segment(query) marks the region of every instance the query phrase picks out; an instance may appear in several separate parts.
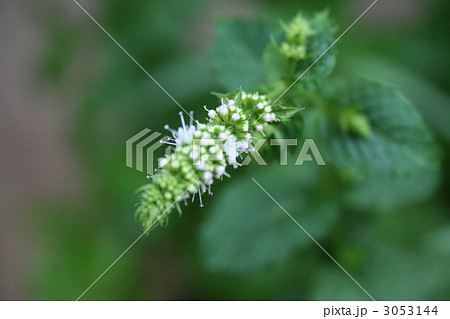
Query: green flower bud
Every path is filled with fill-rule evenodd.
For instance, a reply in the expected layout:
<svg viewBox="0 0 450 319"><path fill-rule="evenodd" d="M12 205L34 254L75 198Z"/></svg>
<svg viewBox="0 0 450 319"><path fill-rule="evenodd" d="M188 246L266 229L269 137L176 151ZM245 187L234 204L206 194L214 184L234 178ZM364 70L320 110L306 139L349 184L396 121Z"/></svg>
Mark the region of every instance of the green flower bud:
<svg viewBox="0 0 450 319"><path fill-rule="evenodd" d="M285 32L286 41L281 44L280 48L280 52L288 58L292 58L298 60L304 60L307 56L307 44L308 38L314 34L314 32L311 28L310 23L299 13L291 22L288 26L283 23L282 22L282 26Z"/></svg>

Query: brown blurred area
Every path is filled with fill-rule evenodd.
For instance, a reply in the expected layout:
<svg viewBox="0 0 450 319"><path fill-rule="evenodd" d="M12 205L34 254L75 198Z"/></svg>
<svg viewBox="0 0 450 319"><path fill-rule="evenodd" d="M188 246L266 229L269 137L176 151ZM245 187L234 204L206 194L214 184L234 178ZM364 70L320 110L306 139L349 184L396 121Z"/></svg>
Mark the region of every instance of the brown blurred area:
<svg viewBox="0 0 450 319"><path fill-rule="evenodd" d="M34 78L37 55L45 45L45 39L39 26L30 13L32 9L17 1L2 1L0 13L0 37L3 41L0 53L0 209L0 299L27 299L25 283L28 278L23 278L24 270L38 248L39 242L35 241L37 237L32 235L33 231L28 206L33 200L43 202L49 199L73 200L79 196L82 182L80 166L76 159L76 153L67 143L67 132L66 128L76 101L68 97L67 92L63 94L52 88L37 84Z"/></svg>

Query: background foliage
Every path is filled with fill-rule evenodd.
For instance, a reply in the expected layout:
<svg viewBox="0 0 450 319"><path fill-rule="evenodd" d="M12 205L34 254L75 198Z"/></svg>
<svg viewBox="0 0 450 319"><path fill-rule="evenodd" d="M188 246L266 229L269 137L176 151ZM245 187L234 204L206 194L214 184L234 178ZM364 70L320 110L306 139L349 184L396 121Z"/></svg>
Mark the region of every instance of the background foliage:
<svg viewBox="0 0 450 319"><path fill-rule="evenodd" d="M420 23L402 23L399 18L385 26L383 14L390 8L380 9L377 16L356 26L337 45L338 56L334 76L363 76L388 82L398 88L381 86L369 80L330 83L324 108L312 109L313 100L304 99L305 133L315 139L328 165L250 167L233 172L233 178L220 183L202 209L190 204L180 219L172 217L168 228L154 231L135 246L86 294L85 299L347 299L366 300L367 296L256 186L251 177L258 181L377 299L447 299L450 292L450 237L448 196L450 131L447 122L450 104L447 90L450 80L443 66L447 61L448 43L441 35L448 27L448 3L435 0L422 4L424 12L417 17ZM63 203L39 203L34 206L36 233L46 242L47 252L34 262L28 274L32 296L38 299L75 299L141 232L133 217L135 195L132 191L145 182L145 176L124 166L124 141L145 127L159 131L166 123L174 127L177 122L178 107L84 15L69 22L54 10L42 23L48 31L48 47L41 60L39 78L57 89L70 72L69 67L86 60L93 68L81 76L83 84L79 91L80 103L68 129L70 141L82 157L85 171L89 174L85 199L76 205ZM342 32L365 8L352 1L263 1L226 4L218 1L105 1L85 5L107 30L183 105L201 114L201 106L216 100L209 92L257 86L265 80L266 70L272 79L277 79L277 70L271 70L270 59L270 33L265 25L278 25L279 19L290 19L299 9L311 12L327 7ZM337 119L347 114L347 105L354 105L374 123L372 139L343 138L335 129ZM229 18L223 11L236 6L248 22ZM210 50L211 20L217 17L215 41ZM398 91L406 95L425 120L432 133L428 133L412 105ZM335 63L331 54L325 57L318 68ZM430 147L433 138L438 146ZM390 6L382 1L377 6Z"/></svg>

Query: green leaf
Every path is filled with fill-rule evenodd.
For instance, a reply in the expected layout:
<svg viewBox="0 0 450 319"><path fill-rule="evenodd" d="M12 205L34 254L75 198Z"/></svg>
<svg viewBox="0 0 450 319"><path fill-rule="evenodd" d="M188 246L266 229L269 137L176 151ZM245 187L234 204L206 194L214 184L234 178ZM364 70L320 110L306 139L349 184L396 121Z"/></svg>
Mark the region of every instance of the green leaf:
<svg viewBox="0 0 450 319"><path fill-rule="evenodd" d="M298 78L300 78L292 88L292 92L302 93L311 89L315 89L320 82L332 73L335 65L336 57L334 48L329 49L319 60L317 60L331 45L335 38L336 28L329 17L328 11L323 11L311 17L306 17L314 33L307 38L306 53L306 58L297 60L286 57L280 51L280 43L286 40L286 36L280 32L274 34L272 43L265 49L263 60L268 80L272 89L279 95ZM313 65L306 73L305 71L312 65Z"/></svg>
<svg viewBox="0 0 450 319"><path fill-rule="evenodd" d="M435 231L428 235L428 236L425 240L425 246L427 249L446 257L450 259L450 225L446 225L441 228Z"/></svg>
<svg viewBox="0 0 450 319"><path fill-rule="evenodd" d="M328 50L314 65L301 79L300 81L306 82L311 81L319 81L331 74L335 66L336 58L336 51L334 47L330 48L330 47L335 39L336 28L329 16L329 12L327 10L316 14L310 19L311 27L316 33L311 38L307 46L308 58L297 65L297 76L299 76L310 66L327 50Z"/></svg>
<svg viewBox="0 0 450 319"><path fill-rule="evenodd" d="M347 74L351 74L355 70L363 74L370 74L376 78L385 79L389 79L390 83L395 83L401 90L414 104L432 129L441 135L447 142L450 141L450 127L447 120L450 107L450 98L443 88L437 87L433 81L420 75L410 68L406 67L395 59L393 60L370 54L365 50L362 52L355 52L345 52L339 64L339 69ZM434 59L422 59L430 62Z"/></svg>
<svg viewBox="0 0 450 319"><path fill-rule="evenodd" d="M435 255L419 249L399 249L380 243L369 249L368 258L366 265L366 275L367 289L373 293L375 298L379 298L385 300L421 300L428 299L435 288L440 286L442 281L447 281L445 277L449 270L443 270L442 263L447 261Z"/></svg>
<svg viewBox="0 0 450 319"><path fill-rule="evenodd" d="M312 293L312 300L325 300L329 301L334 300L343 300L347 301L352 300L365 301L370 300L370 297L361 289L338 267L333 263L328 265L321 265L315 272L311 271L311 275L315 280ZM354 273L353 276L357 277L360 282L361 280L361 276L356 276ZM361 282L364 287L366 282Z"/></svg>
<svg viewBox="0 0 450 319"><path fill-rule="evenodd" d="M222 191L219 197L215 201L208 218L202 226L200 240L200 247L206 266L213 271L242 272L250 269L259 268L283 261L299 248L314 244L312 240L297 226L293 220L252 181L251 176L266 189L312 236L318 240L324 236L337 217L338 213L336 206L326 199L319 199L317 191L313 186L318 184L319 179L317 167L312 165L303 166L261 167L251 175L244 175L238 180L233 180L233 186Z"/></svg>
<svg viewBox="0 0 450 319"><path fill-rule="evenodd" d="M392 208L416 200L422 200L431 194L438 180L439 162L432 137L416 110L402 94L388 85L369 80L362 79L351 81L330 83L324 90L325 102L311 102L314 108L305 110L305 134L307 138L313 137L327 164L332 164L340 169L345 179L352 182L346 198L352 206L364 208ZM364 134L351 132L342 127L342 116L348 114L349 110L357 114L360 119L364 119L365 127L370 127Z"/></svg>
<svg viewBox="0 0 450 319"><path fill-rule="evenodd" d="M218 76L219 80L226 90L233 91L241 87L245 90L253 89L262 85L265 80L265 72L262 63L262 55L265 48L269 42L269 29L263 24L256 21L247 21L235 19L220 20L216 27L216 33L212 51L213 64Z"/></svg>
<svg viewBox="0 0 450 319"><path fill-rule="evenodd" d="M278 97L285 89L285 85L284 81L288 73L289 67L289 63L288 59L280 53L278 44L272 41L267 47L264 52L263 57L263 62L266 73L267 80L275 87L279 84L280 88L277 93Z"/></svg>

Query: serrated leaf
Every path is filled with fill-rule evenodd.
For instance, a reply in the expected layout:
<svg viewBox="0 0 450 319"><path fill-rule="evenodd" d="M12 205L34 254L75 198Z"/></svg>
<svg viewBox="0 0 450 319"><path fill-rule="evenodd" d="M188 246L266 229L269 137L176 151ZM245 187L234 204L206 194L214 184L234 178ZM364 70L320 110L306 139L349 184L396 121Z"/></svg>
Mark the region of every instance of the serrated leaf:
<svg viewBox="0 0 450 319"><path fill-rule="evenodd" d="M308 236L251 180L251 176L243 175L239 181L233 180L233 187L223 190L214 203L210 213L201 230L200 247L206 266L210 269L216 271L241 272L266 266L283 261L299 248L314 244ZM337 208L325 199L318 199L314 186L318 181L317 167L310 165L287 167L260 167L258 173L253 176L294 218L318 240L324 236L338 214Z"/></svg>
<svg viewBox="0 0 450 319"><path fill-rule="evenodd" d="M346 198L352 206L364 208L392 208L416 200L424 199L431 194L438 179L439 165L434 144L430 133L414 108L404 96L391 86L370 80L362 79L352 81L330 83L324 91L326 102L304 112L307 126L305 130L306 137L313 137L327 164L332 164L340 169L353 184ZM340 116L347 113L350 108L366 119L370 129L370 134L364 136L344 131L340 125Z"/></svg>
<svg viewBox="0 0 450 319"><path fill-rule="evenodd" d="M315 15L310 19L311 27L315 32L308 44L307 51L309 53L308 58L297 65L297 72L296 77L300 76L306 69L314 63L316 59L320 58L311 69L306 72L299 81L302 81L306 83L310 81L320 81L327 77L334 70L336 59L336 52L334 48L330 47L335 39L336 28L330 19L328 11L324 11ZM327 51L321 58L320 56L326 51Z"/></svg>
<svg viewBox="0 0 450 319"><path fill-rule="evenodd" d="M265 48L269 42L269 30L263 23L255 21L247 21L235 19L228 19L219 21L216 27L216 33L212 51L213 64L218 76L220 83L229 91L234 91L241 87L245 90L253 89L262 85L265 80L265 72L262 63L262 55Z"/></svg>

